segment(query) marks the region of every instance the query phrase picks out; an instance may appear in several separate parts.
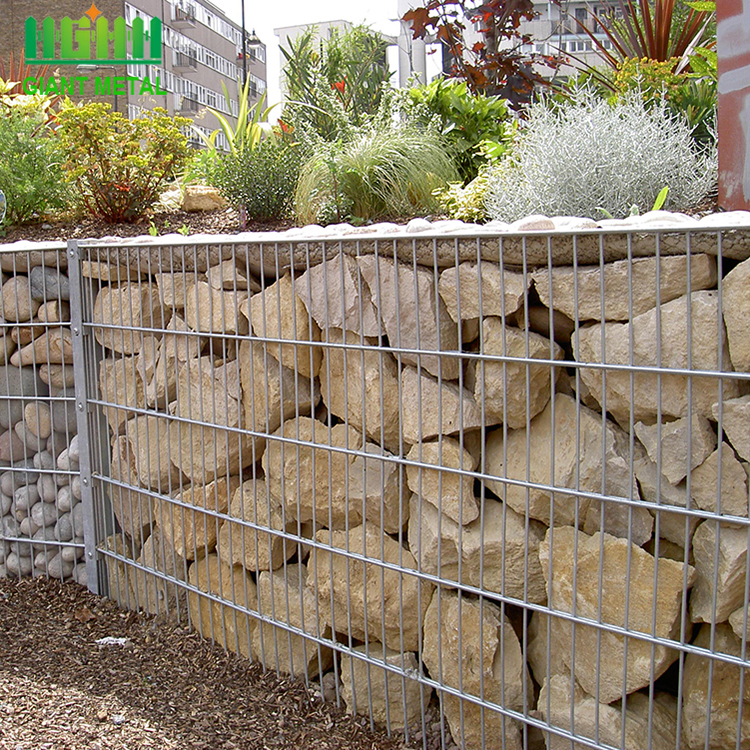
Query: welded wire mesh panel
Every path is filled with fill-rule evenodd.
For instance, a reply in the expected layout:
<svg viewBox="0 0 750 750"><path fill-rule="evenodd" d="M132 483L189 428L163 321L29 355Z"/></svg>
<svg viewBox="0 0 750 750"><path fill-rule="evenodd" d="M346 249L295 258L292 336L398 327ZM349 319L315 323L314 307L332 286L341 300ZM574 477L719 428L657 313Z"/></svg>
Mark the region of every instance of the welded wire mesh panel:
<svg viewBox="0 0 750 750"><path fill-rule="evenodd" d="M70 288L65 251L63 246L59 250L0 253L1 282L0 309L0 489L0 577L46 576L85 583L87 579L84 559L84 529L77 420L73 389L73 350L70 326Z"/></svg>
<svg viewBox="0 0 750 750"><path fill-rule="evenodd" d="M175 614L224 647L313 683L322 696L429 748L750 748L750 706L746 707L748 568L748 466L750 450L749 250L737 231L620 229L616 234L584 228L567 232L465 235L351 235L347 238L198 245L81 243L88 403L104 420L89 419L98 532L111 595L123 605Z"/></svg>

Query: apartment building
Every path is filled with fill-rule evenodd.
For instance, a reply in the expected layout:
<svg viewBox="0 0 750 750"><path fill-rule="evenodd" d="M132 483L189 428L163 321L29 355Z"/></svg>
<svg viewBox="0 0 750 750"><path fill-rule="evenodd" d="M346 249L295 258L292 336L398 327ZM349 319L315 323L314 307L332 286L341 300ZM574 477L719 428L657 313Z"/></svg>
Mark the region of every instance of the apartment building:
<svg viewBox="0 0 750 750"><path fill-rule="evenodd" d="M24 58L26 18L33 17L40 27L46 17L59 24L64 19L91 19L92 27L99 15L117 24L122 17L127 31L127 64L106 65L85 63L72 69L83 78L88 79L73 98L89 98L93 96L132 118L145 109L162 107L172 114L180 114L192 118L198 128L208 134L219 127L218 120L205 109L211 107L221 112L232 121L238 115L238 81L247 75L252 104L258 102L266 90L266 46L253 34L246 31L245 50L247 55L243 64L242 28L208 0L97 0L89 6L90 0L3 0L6 10L0 30L0 49L12 51L16 59ZM153 18L161 19L161 64L143 64L133 52L133 24L149 30ZM130 87L120 93L95 91L93 81L98 76L129 76L141 80L146 77L155 84L153 92L140 93L140 87ZM71 74L70 66L57 70L53 62L50 73ZM222 133L217 139L219 147L227 147ZM192 133L190 141L200 146L200 138ZM223 84L230 93L230 102L226 103Z"/></svg>

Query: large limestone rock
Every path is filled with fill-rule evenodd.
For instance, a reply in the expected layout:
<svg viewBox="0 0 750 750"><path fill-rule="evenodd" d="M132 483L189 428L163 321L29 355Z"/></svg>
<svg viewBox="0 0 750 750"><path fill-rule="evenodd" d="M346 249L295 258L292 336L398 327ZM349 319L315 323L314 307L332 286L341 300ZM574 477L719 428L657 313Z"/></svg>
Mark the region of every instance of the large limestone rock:
<svg viewBox="0 0 750 750"><path fill-rule="evenodd" d="M750 259L738 264L723 280L722 295L722 308L727 337L729 351L734 369L738 371L746 372L750 371L750 297L747 292L750 287ZM729 398L725 391L724 398Z"/></svg>
<svg viewBox="0 0 750 750"><path fill-rule="evenodd" d="M289 627L303 632L312 638L330 638L330 628L318 620L316 600L312 590L307 587L308 571L304 565L292 564L278 570L261 572L258 577L258 609L261 614ZM291 632L283 627L269 624L259 621L253 635L253 652L265 669L276 670L288 674L312 678L328 670L334 660L331 650L302 635Z"/></svg>
<svg viewBox="0 0 750 750"><path fill-rule="evenodd" d="M439 280L439 292L453 321L477 319L487 316L509 317L522 306L532 279L531 275L502 269L497 264L484 261L479 263L465 262L442 271Z"/></svg>
<svg viewBox="0 0 750 750"><path fill-rule="evenodd" d="M211 287L221 290L230 291L249 291L253 293L261 291L261 287L257 280L247 273L245 268L241 266L233 259L229 259L209 268L206 273L207 280Z"/></svg>
<svg viewBox="0 0 750 750"><path fill-rule="evenodd" d="M679 633L685 572L684 565L664 558L658 559L626 540L599 533L589 536L570 527L549 529L540 546L539 557L547 585L548 603L553 609L613 626L666 639L676 638ZM662 674L678 656L678 652L667 647L581 623L575 625L575 651L573 651L573 630L570 621L553 617L551 624L552 649L560 652L567 666L574 670L576 679L587 693L598 696L600 702L609 703L648 685ZM696 571L688 565L686 578L687 586L692 586Z"/></svg>
<svg viewBox="0 0 750 750"><path fill-rule="evenodd" d="M73 348L71 332L68 328L51 328L22 348L13 353L10 359L10 363L18 367L45 364L49 365L58 364L73 364Z"/></svg>
<svg viewBox="0 0 750 750"><path fill-rule="evenodd" d="M135 365L141 377L144 387L146 402L149 407L163 409L176 397L176 385L178 364L174 357L169 355L164 346L164 341L158 341L150 340L135 359Z"/></svg>
<svg viewBox="0 0 750 750"><path fill-rule="evenodd" d="M262 450L262 438L252 438L233 430L243 427L239 365L235 360L216 366L209 356L187 362L180 370L177 381L177 400L170 405L170 411L179 417L196 421L202 424L175 423L170 431L169 455L171 459L195 484L204 485L218 477L239 474L241 469L257 461Z"/></svg>
<svg viewBox="0 0 750 750"><path fill-rule="evenodd" d="M110 464L110 476L119 483L113 484L108 488L108 495L110 499L114 516L121 530L140 545L149 533L154 521L154 505L152 496L136 490L142 486L137 474L135 455L126 436L122 435L113 440ZM121 484L131 485L132 490L124 488Z"/></svg>
<svg viewBox="0 0 750 750"><path fill-rule="evenodd" d="M401 400L403 407L401 415L403 439L405 443L412 444L431 439L441 435L449 435L467 431L481 427L483 423L481 409L470 392L452 383L439 382L428 375L419 373L413 367L405 367L402 372L401 387ZM496 424L498 420L487 416L487 424Z"/></svg>
<svg viewBox="0 0 750 750"><path fill-rule="evenodd" d="M400 452L400 385L398 365L392 355L384 351L356 348L348 349L335 347L325 347L320 372L320 387L322 399L329 411L364 433L370 438L392 452ZM334 345L347 344L356 347L374 347L378 341L367 337L363 340L358 334L330 328L327 332L327 341Z"/></svg>
<svg viewBox="0 0 750 750"><path fill-rule="evenodd" d="M166 328L170 332L164 335L162 346L162 351L171 360L175 360L180 363L199 357L202 349L208 339L198 335L190 329L185 320L175 312Z"/></svg>
<svg viewBox="0 0 750 750"><path fill-rule="evenodd" d="M390 537L382 534L374 525L353 527L349 532L337 530L321 530L316 535L317 542L367 558L365 562L336 552L313 548L308 563L309 574L308 583L316 595L321 619L338 633L348 633L353 637L361 640L377 638L392 650L415 651L419 649L421 624L432 594L433 586L408 573L385 568L377 562L400 566L402 571L416 570L417 566L414 556Z"/></svg>
<svg viewBox="0 0 750 750"><path fill-rule="evenodd" d="M215 549L219 528L223 522L213 514L228 512L229 500L240 484L239 477L222 477L204 486L193 486L176 495L176 499L181 503L195 507L196 511L170 503L163 504L159 510L158 524L166 538L170 539L176 553L184 559L191 560L204 556ZM221 558L229 562L228 557Z"/></svg>
<svg viewBox="0 0 750 750"><path fill-rule="evenodd" d="M134 587L136 571L132 564L128 564L122 560L132 561L136 559L138 552L138 548L134 546L129 538L120 533L116 533L105 538L100 545L100 549L109 553L103 556L107 575L107 597L116 602L121 609L136 609L137 605L134 593Z"/></svg>
<svg viewBox="0 0 750 750"><path fill-rule="evenodd" d="M477 467L477 460L455 438L443 437L440 441L415 444L407 455L407 460L432 465L438 468L424 468L408 464L406 471L408 488L455 522L462 524L469 524L479 516L479 509L473 491L474 477L446 471L446 467L472 473Z"/></svg>
<svg viewBox="0 0 750 750"><path fill-rule="evenodd" d="M546 364L535 365L524 362L483 360L476 363L476 380L473 394L478 404L484 402L485 413L494 421L506 422L513 429L525 426L528 421L542 411L549 401L553 384L562 370ZM516 328L504 325L499 317L484 318L481 354L501 357L552 360L563 358L563 350L559 345L534 332L523 332Z"/></svg>
<svg viewBox="0 0 750 750"><path fill-rule="evenodd" d="M21 322L31 320L36 313L40 305L40 301L33 299L28 276L14 275L3 284L0 293L0 302L2 318L9 322Z"/></svg>
<svg viewBox="0 0 750 750"><path fill-rule="evenodd" d="M321 329L325 330L331 328L342 329L368 337L378 337L381 333L380 315L372 300L369 287L360 276L357 261L349 255L342 255L314 266L308 270L297 279L296 286L297 295L304 301L311 315Z"/></svg>
<svg viewBox="0 0 750 750"><path fill-rule="evenodd" d="M257 623L256 619L230 606L189 591L188 596L188 603L191 625L202 637L210 639L223 648L238 653L247 658L253 658L251 643ZM257 606L257 593L256 584L241 566L232 566L221 561L217 555L211 554L206 557L195 561L188 570L188 583L201 591L231 602L248 610L255 610Z"/></svg>
<svg viewBox="0 0 750 750"><path fill-rule="evenodd" d="M739 398L724 400L721 410L721 426L727 438L741 459L745 461L750 461L750 394ZM718 421L720 412L719 403L713 405L712 412L714 419Z"/></svg>
<svg viewBox="0 0 750 750"><path fill-rule="evenodd" d="M523 711L525 694L531 695L533 691L518 639L509 620L497 606L485 600L480 601L446 590L437 590L425 615L422 659L432 678L452 688L512 710ZM455 743L466 750L479 750L487 747L519 750L522 746L519 725L513 720L491 710L482 711L479 705L448 694L441 694L441 703Z"/></svg>
<svg viewBox="0 0 750 750"><path fill-rule="evenodd" d="M709 420L699 414L693 414L691 418L686 417L667 423L648 425L639 422L635 426L635 433L645 447L650 459L656 464L660 458L661 473L671 484L676 485L691 471L704 462L716 447L717 439ZM690 457L688 462L688 446L690 450Z"/></svg>
<svg viewBox="0 0 750 750"><path fill-rule="evenodd" d="M245 426L249 430L269 434L275 432L284 420L295 415L308 415L317 403L319 395L310 379L300 376L274 358L269 350L273 345L244 339L240 345L239 356Z"/></svg>
<svg viewBox="0 0 750 750"><path fill-rule="evenodd" d="M205 277L201 274L173 273L155 273L154 277L162 303L167 308L182 310L185 306L187 289L192 288L196 282L205 281Z"/></svg>
<svg viewBox="0 0 750 750"><path fill-rule="evenodd" d="M682 734L689 750L721 750L738 747L742 750L750 749L750 682L747 677L747 671L733 664L718 660L706 655L690 653L686 655L683 682ZM711 625L703 625L694 642L694 646L739 658L747 659L741 642L727 624L718 624L713 632ZM706 744L706 723L709 719L710 725ZM742 711L739 728L737 722Z"/></svg>
<svg viewBox="0 0 750 750"><path fill-rule="evenodd" d="M424 267L414 267L396 262L381 256L362 256L357 259L361 272L369 287L374 304L378 308L391 346L396 348L415 349L428 352L458 350L458 327L437 292L434 272ZM427 371L446 380L458 379L461 360L454 357L444 357L434 354L418 354L403 351L400 355L401 361L415 365L420 364Z"/></svg>
<svg viewBox="0 0 750 750"><path fill-rule="evenodd" d="M290 340L296 342L320 342L320 329L310 315L304 303L298 295L300 284L299 279L293 281L291 275L287 274L274 284L266 288L263 292L253 295L249 301L241 305L241 309L250 321L254 335L263 338ZM296 371L302 377L313 378L317 376L322 358L322 350L320 346L313 346L303 343L269 344L269 352L285 366Z"/></svg>
<svg viewBox="0 0 750 750"><path fill-rule="evenodd" d="M605 493L607 497L639 499L638 490L629 468L627 436L609 421L602 425L602 417L563 394L557 394L552 402L529 424L528 447L526 430L508 431L506 446L501 429L489 434L485 450L486 468L488 475L563 489L568 488L588 493ZM517 512L528 515L548 525L565 526L578 522L585 531L592 533L602 527L615 536L628 537L639 546L649 540L652 532L653 518L646 508L562 492L553 492L533 487L528 490L522 485L506 484L500 479L484 479L485 485Z"/></svg>
<svg viewBox="0 0 750 750"><path fill-rule="evenodd" d="M193 285L187 285L185 292L185 321L192 330L199 332L233 334L246 335L249 330L247 319L244 315L240 314L241 305L247 301L247 292L225 291L213 288L209 283L199 281Z"/></svg>
<svg viewBox="0 0 750 750"><path fill-rule="evenodd" d="M119 406L106 406L102 409L115 436L122 431L126 422L134 416L133 412L123 407L133 407L141 409L146 406L145 389L142 376L136 366L136 357L115 357L102 359L99 364L99 378L98 382L103 400Z"/></svg>
<svg viewBox="0 0 750 750"><path fill-rule="evenodd" d="M182 198L182 210L188 212L211 211L226 208L227 204L226 200L221 194L217 188L204 185L186 185L184 188L184 194Z"/></svg>
<svg viewBox="0 0 750 750"><path fill-rule="evenodd" d="M651 701L647 695L636 693L628 697L625 705L608 705L587 694L577 684L572 690L570 676L557 675L553 677L542 686L537 705L537 710L542 719L563 730L587 739L592 743L609 745L627 750L674 750L677 732L677 703L675 698L665 693L656 693ZM546 733L545 739L548 750L585 750L590 746L582 743L573 743L568 739L554 733Z"/></svg>
<svg viewBox="0 0 750 750"><path fill-rule="evenodd" d="M218 538L219 555L223 561L241 565L250 572L273 570L280 567L299 550L297 544L279 535L261 531L255 527L296 535L307 528L300 529L294 516L284 514L282 504L268 493L265 480L256 478L245 482L233 490L229 512L231 519L222 523Z"/></svg>
<svg viewBox="0 0 750 750"><path fill-rule="evenodd" d="M733 611L743 604L745 599L747 554L748 550L747 528L732 528L723 523L712 520L707 520L699 525L693 536L693 551L696 574L695 585L690 598L690 609L691 617L694 622L725 622ZM714 562L718 552L718 565Z"/></svg>
<svg viewBox="0 0 750 750"><path fill-rule="evenodd" d="M177 431L177 425L165 416L139 415L128 421L125 426L125 434L129 442L134 460L135 471L140 483L144 486L166 495L171 494L182 485L182 472L170 459L169 452L165 450Z"/></svg>
<svg viewBox="0 0 750 750"><path fill-rule="evenodd" d="M349 713L371 716L372 720L396 732L419 723L422 713L422 706L429 702L431 689L422 687L419 682L406 676L392 672L347 654L342 654L340 671L343 697ZM415 653L403 653L386 648L377 642L354 647L353 651L414 675L419 674L419 663Z"/></svg>
<svg viewBox="0 0 750 750"><path fill-rule="evenodd" d="M527 657L528 665L534 678L539 685L544 685L545 681L555 676L562 675L570 676L570 670L566 665L562 654L558 648L553 647L552 624L554 617L542 611L535 611L530 618L527 631Z"/></svg>
<svg viewBox="0 0 750 750"><path fill-rule="evenodd" d="M93 314L95 339L103 346L122 354L133 354L140 351L148 337L153 336L161 338L161 332L170 320L170 311L163 308L156 284L144 282L133 283L127 282L115 287L105 287L100 290L96 298ZM156 329L153 333L137 330L141 328ZM97 326L113 326L106 328Z"/></svg>
<svg viewBox="0 0 750 750"><path fill-rule="evenodd" d="M691 496L700 509L722 515L731 515L747 518L749 498L748 493L748 476L744 467L737 459L731 447L725 441L718 449L709 455L707 459L691 472ZM750 433L750 423L747 429Z"/></svg>
<svg viewBox="0 0 750 750"><path fill-rule="evenodd" d="M583 363L605 363L609 365L648 367L661 366L663 374L581 368L581 377L595 399L601 404L606 400L606 409L622 425L629 425L631 410L635 421L652 424L657 421L660 407L663 417L682 417L687 415L689 389L692 394L692 410L710 417L712 405L720 398L733 398L740 395L738 382L725 378L720 392L718 378L670 374L669 369L675 368L699 370L732 370L727 347L718 345L723 336L717 291L699 291L679 298L633 318L631 323L608 323L600 324L579 328L573 339L574 353L577 360ZM688 331L688 319L692 327Z"/></svg>
<svg viewBox="0 0 750 750"><path fill-rule="evenodd" d="M174 611L181 594L181 589L158 575L135 569L131 578L136 607L152 614L166 614ZM187 566L184 558L178 554L172 544L170 535L157 527L145 542L136 561L140 565L150 570L184 581L187 573Z"/></svg>
<svg viewBox="0 0 750 750"><path fill-rule="evenodd" d="M628 321L631 315L637 316L655 307L658 299L662 305L689 292L715 287L717 276L715 259L703 253L689 256L671 256L659 258L640 258L616 261L599 266L559 267L538 269L532 273L536 290L543 304L563 313L573 320ZM690 271L690 287L688 287L688 267Z"/></svg>
<svg viewBox="0 0 750 750"><path fill-rule="evenodd" d="M363 511L369 526L377 526L387 533L397 533L406 521L408 510L400 504L402 496L400 474L396 463L388 460L392 455L378 446L366 443L358 431L341 423L331 428L321 422L305 416L284 423L274 436L305 443L299 446L270 438L263 460L263 467L272 496L283 502L287 516L303 522L315 520L316 524L330 528L346 528L363 522ZM370 458L341 451L364 451Z"/></svg>
<svg viewBox="0 0 750 750"><path fill-rule="evenodd" d="M542 524L531 520L527 531L524 518L509 507L490 499L485 499L483 516L463 527L444 515L440 517L435 506L427 502L420 502L418 495L412 495L410 502L408 537L410 550L419 562L422 571L448 579L526 601L542 604L546 599L546 591L538 556L539 545L544 533ZM461 564L459 579L459 560Z"/></svg>

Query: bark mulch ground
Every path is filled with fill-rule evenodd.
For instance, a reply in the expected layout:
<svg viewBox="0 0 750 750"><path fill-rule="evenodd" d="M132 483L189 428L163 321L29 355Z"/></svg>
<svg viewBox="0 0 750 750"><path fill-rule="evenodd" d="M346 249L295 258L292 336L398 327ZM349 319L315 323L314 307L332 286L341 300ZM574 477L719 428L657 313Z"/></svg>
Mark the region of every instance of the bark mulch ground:
<svg viewBox="0 0 750 750"><path fill-rule="evenodd" d="M113 602L95 597L79 586L40 579L0 579L0 750L271 750L400 750L405 747L402 736L389 737L370 728L368 719L352 717L307 689L302 681L280 678L247 661L212 646L181 625L132 612L121 612ZM94 641L107 637L130 639L127 645L98 646Z"/></svg>

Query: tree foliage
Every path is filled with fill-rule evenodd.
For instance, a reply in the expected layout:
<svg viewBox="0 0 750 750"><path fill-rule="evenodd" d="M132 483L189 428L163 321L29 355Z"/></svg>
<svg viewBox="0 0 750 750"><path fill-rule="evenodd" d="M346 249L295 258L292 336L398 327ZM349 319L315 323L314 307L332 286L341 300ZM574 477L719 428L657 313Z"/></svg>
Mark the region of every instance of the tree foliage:
<svg viewBox="0 0 750 750"><path fill-rule="evenodd" d="M531 38L520 31L521 23L534 19L538 15L531 0L428 0L425 5L408 11L402 19L410 24L415 38L421 39L432 33L448 49L452 60L451 75L465 81L473 92L503 96L515 103L527 99L534 86L545 82L533 66L541 64L553 67L558 63L552 57L536 54L528 55L521 47L531 43ZM469 25L478 25L482 39L469 46L466 33Z"/></svg>

